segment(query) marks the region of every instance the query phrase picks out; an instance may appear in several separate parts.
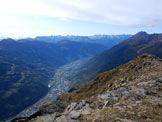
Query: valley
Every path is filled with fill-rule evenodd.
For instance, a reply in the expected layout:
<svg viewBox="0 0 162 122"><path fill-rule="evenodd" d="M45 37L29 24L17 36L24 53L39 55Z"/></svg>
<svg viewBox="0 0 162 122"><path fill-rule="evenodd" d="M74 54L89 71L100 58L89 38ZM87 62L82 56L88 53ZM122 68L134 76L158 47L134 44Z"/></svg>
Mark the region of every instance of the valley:
<svg viewBox="0 0 162 122"><path fill-rule="evenodd" d="M1 86L2 99L3 99L9 102L4 105L4 101L1 101L5 108L13 110L13 114L7 114L1 117L8 116L12 122L43 122L47 121L52 122L81 122L79 121L88 122L86 121L94 122L98 121L101 122L108 121L113 122L119 120L123 122L138 120L146 122L144 117L153 119L151 120L161 120L156 112L155 113L153 102L158 103L154 106L158 107L161 100L161 79L162 63L160 58L162 57L161 43L162 35L160 34L149 34L145 32L140 32L111 48L106 49L106 47L102 45L94 43L77 42L65 40L60 41L57 43L49 43L41 41L28 41L20 40L18 43L11 39L5 41L1 41L2 46L0 45L2 49L1 56L3 60L0 62L3 69L1 73L1 84L4 83L3 87ZM135 118L130 118L130 111L122 107L123 102L128 104L131 109L133 110ZM16 110L16 114L13 108L7 106L12 105L15 107L20 106L23 107ZM144 106L144 111L133 109L134 106L139 109ZM151 109L150 115L145 115L147 109ZM13 97L14 103L8 101L8 100ZM16 105L17 98L19 98L19 104ZM149 100L155 97L155 101L151 101ZM7 58L4 54L8 54L11 53ZM8 82L2 82L4 78ZM124 112L120 115L118 111ZM113 121L110 115L114 116ZM161 107L157 111L161 112ZM14 82L10 81L16 78ZM131 107L132 102L135 105ZM134 103L134 101L138 101L138 103ZM4 86L7 86L7 91ZM101 112L104 112L103 117ZM142 111L142 114L137 114ZM11 50L5 50L9 48ZM32 101L34 97L35 101ZM116 109L117 106L120 109ZM13 51L17 53L12 53Z"/></svg>
<svg viewBox="0 0 162 122"><path fill-rule="evenodd" d="M0 122L162 122L162 12L162 0L69 0L0 0Z"/></svg>
<svg viewBox="0 0 162 122"><path fill-rule="evenodd" d="M162 120L161 116L162 108L162 75L162 59L148 54L144 54L136 57L132 60L111 70L107 71L96 76L96 78L85 84L73 91L63 93L56 101L49 103L45 105L41 106L39 111L28 118L29 117L19 118L12 121L13 122L59 122L118 122L116 121L125 122L161 122Z"/></svg>
<svg viewBox="0 0 162 122"><path fill-rule="evenodd" d="M1 106L0 115L0 121L14 116L19 113L23 110L32 105L43 97L48 93L49 89L49 83L58 68L69 63L82 59L90 57L106 49L107 48L99 44L92 43L67 41L62 41L56 44L38 41L34 41L24 40L17 41L10 38L8 39L3 39L0 43L0 69L1 67L0 74L0 102Z"/></svg>
<svg viewBox="0 0 162 122"><path fill-rule="evenodd" d="M51 103L52 102L56 100L58 96L59 96L63 93L68 91L69 90L72 83L71 77L81 68L88 59L90 59L90 57L88 58L86 58L78 60L62 66L56 70L54 77L50 80L48 85L49 89L48 93L46 95L33 105L27 108L17 115L16 117L28 117L32 115L34 113L38 111L39 111L39 109L42 105Z"/></svg>
<svg viewBox="0 0 162 122"><path fill-rule="evenodd" d="M162 34L149 34L145 32L141 31L129 38L111 48L96 55L89 60L78 72L78 73L74 75L72 80L74 81L73 86L73 87L77 87L91 80L96 77L97 74L110 70L131 60L137 56L142 54L145 53L151 54L156 56L160 58L162 58L162 41L161 43L162 38Z"/></svg>

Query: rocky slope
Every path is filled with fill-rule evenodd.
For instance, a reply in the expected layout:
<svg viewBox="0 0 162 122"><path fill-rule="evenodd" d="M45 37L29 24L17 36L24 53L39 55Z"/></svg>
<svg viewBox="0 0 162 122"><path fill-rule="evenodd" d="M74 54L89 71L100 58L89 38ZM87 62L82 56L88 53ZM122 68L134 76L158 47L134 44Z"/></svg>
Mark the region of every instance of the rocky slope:
<svg viewBox="0 0 162 122"><path fill-rule="evenodd" d="M44 113L40 110L38 114L39 116L35 115L34 117L28 118L23 119L32 122L118 122L116 121L123 122L162 122L161 112L162 114L162 60L156 57L146 54L142 55L137 57L133 60L127 63L109 71L103 73L99 75L93 80L87 83L76 90L69 93L65 93L59 97L59 100L66 102L69 104L64 111L55 111L55 107L49 109L53 109L54 112L47 113L49 112ZM42 107L46 110L51 104ZM58 101L56 101L52 104L56 105Z"/></svg>

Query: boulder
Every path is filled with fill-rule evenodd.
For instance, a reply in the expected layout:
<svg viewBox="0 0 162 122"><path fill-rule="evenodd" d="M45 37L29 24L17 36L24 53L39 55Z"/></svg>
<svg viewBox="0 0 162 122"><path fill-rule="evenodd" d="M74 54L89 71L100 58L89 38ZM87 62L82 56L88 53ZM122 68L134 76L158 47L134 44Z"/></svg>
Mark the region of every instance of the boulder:
<svg viewBox="0 0 162 122"><path fill-rule="evenodd" d="M71 113L69 114L71 119L78 119L80 117L81 113L77 111L71 111L73 112L69 112Z"/></svg>

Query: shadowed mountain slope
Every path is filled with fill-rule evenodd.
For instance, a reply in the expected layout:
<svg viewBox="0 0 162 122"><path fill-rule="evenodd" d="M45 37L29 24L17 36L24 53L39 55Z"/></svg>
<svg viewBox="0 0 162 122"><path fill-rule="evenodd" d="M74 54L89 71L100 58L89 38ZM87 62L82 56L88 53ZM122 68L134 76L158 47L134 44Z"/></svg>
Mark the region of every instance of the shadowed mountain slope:
<svg viewBox="0 0 162 122"><path fill-rule="evenodd" d="M162 58L162 34L148 34L145 32L140 32L135 35L119 44L108 50L101 53L90 59L80 71L76 74L73 76L74 85L73 83L72 87L76 87L83 83L88 81L95 77L98 74L111 69L115 67L125 63L131 60L137 56L144 53L152 54L158 57Z"/></svg>
<svg viewBox="0 0 162 122"><path fill-rule="evenodd" d="M0 42L0 103L1 107L0 114L0 120L8 118L18 113L27 107L33 104L45 95L49 91L48 85L49 81L53 76L57 68L67 63L83 58L87 57L92 56L106 49L105 47L98 44L83 43L79 42L65 41L62 43L56 44L43 42L31 41L24 40L16 41L12 39L6 39L1 41Z"/></svg>

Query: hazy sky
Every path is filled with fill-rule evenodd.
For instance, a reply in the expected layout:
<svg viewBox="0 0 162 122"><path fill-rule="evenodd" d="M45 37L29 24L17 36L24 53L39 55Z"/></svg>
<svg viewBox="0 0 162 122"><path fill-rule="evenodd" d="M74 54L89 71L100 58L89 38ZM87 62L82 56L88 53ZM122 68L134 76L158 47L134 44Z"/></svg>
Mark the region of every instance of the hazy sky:
<svg viewBox="0 0 162 122"><path fill-rule="evenodd" d="M43 35L81 35L104 34L120 34L127 33L132 34L142 30L151 33L162 33L162 0L0 0L0 36L21 37Z"/></svg>

